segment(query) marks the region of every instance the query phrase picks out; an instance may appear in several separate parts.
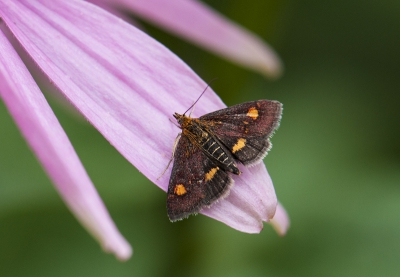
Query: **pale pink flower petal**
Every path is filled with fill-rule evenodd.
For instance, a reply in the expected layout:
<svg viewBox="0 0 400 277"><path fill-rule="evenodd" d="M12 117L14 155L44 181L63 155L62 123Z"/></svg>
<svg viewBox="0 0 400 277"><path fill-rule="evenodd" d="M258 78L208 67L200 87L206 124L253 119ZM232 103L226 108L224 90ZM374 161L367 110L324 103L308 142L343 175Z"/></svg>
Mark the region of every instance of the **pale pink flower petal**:
<svg viewBox="0 0 400 277"><path fill-rule="evenodd" d="M130 246L120 234L109 215L66 135L37 85L4 34L0 30L0 95L24 136L54 183L61 196L78 219L93 236L97 238L105 250L114 253L120 260L127 260L131 255L132 251Z"/></svg>
<svg viewBox="0 0 400 277"><path fill-rule="evenodd" d="M171 168L158 180L169 160L176 135L180 132L169 120L173 112L183 112L191 105L206 85L192 70L170 51L141 31L99 8L85 1L3 0L0 4L0 10L2 18L18 41L39 67L60 91L110 142L129 161L139 169L142 173L163 190L167 189ZM215 205L204 213L223 222L232 227L245 232L259 232L262 228L262 221L267 221L273 217L277 203L276 197L272 183L264 165L261 164L249 169L242 169L242 176L234 176L235 184L229 197ZM217 95L210 90L200 100L194 113L195 117L226 107Z"/></svg>
<svg viewBox="0 0 400 277"><path fill-rule="evenodd" d="M273 49L265 42L257 36L223 16L204 4L200 1L190 0L175 0L171 1L161 0L90 0L94 3L106 3L111 6L128 9L133 13L145 19L154 23L160 27L168 30L213 52L241 65L260 72L269 77L279 77L282 71L282 65L280 60Z"/></svg>
<svg viewBox="0 0 400 277"><path fill-rule="evenodd" d="M290 221L287 213L283 206L279 203L278 203L275 215L271 221L270 222L271 224L279 235L284 236L286 233L290 225Z"/></svg>

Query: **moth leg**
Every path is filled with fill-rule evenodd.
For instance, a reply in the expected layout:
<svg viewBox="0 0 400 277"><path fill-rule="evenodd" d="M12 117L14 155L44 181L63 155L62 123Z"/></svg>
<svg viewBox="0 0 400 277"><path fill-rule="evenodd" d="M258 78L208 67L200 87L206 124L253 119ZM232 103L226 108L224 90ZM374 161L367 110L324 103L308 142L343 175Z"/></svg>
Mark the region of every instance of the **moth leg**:
<svg viewBox="0 0 400 277"><path fill-rule="evenodd" d="M177 122L175 122L170 118L169 117L169 121L179 128L181 127L175 123Z"/></svg>
<svg viewBox="0 0 400 277"><path fill-rule="evenodd" d="M195 108L195 104L196 102L191 106L193 106L191 111L189 115L190 118Z"/></svg>
<svg viewBox="0 0 400 277"><path fill-rule="evenodd" d="M173 148L172 155L167 166L160 176L155 180L159 180L162 177L169 167L174 158L175 151L178 143L181 136L181 133L179 133L175 140Z"/></svg>

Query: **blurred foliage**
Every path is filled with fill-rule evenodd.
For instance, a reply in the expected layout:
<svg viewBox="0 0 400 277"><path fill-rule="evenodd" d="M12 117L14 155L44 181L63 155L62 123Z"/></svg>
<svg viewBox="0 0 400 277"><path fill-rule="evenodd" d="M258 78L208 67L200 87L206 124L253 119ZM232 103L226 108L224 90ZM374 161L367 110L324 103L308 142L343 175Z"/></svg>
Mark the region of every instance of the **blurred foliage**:
<svg viewBox="0 0 400 277"><path fill-rule="evenodd" d="M122 233L134 247L135 252L131 260L123 264L101 251L99 246L70 214L18 131L1 101L0 110L0 276L232 276L397 276L400 269L400 220L400 150L399 137L400 117L398 79L400 59L400 1L289 1L269 1L207 0L208 4L228 17L256 33L275 47L285 63L285 75L279 80L274 82L223 60L144 23L145 29L184 60L206 81L219 77L212 87L228 105L261 98L276 99L284 103L284 115L280 129L273 138L274 148L265 160L275 185L278 196L289 212L292 224L287 236L279 238L268 224L259 235L243 234L205 216L198 216L173 224L167 220L165 205L165 194L139 173L89 124L68 112L50 98L50 102Z"/></svg>

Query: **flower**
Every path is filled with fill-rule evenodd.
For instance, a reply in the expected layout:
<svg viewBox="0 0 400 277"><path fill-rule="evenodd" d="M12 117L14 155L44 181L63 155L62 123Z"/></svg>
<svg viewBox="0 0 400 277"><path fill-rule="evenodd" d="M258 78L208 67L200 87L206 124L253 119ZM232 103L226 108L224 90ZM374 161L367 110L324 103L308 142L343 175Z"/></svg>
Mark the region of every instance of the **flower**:
<svg viewBox="0 0 400 277"><path fill-rule="evenodd" d="M4 24L0 37L0 95L24 136L70 209L81 223L101 244L105 250L113 253L121 260L129 259L132 249L116 228L66 135L48 104L15 49L29 56L34 65L76 108L123 156L159 187L166 191L169 173L156 180L168 162L177 130L168 120L170 114L185 110L205 87L205 83L182 61L162 45L141 31L98 7L85 1L39 0L2 0L0 4L0 17ZM277 201L270 177L263 164L250 168L243 168L241 176L234 177L236 184L232 190L230 196L203 213L241 231L253 233L262 230L262 221L268 221L274 217ZM216 94L210 91L200 101L194 116L226 107Z"/></svg>

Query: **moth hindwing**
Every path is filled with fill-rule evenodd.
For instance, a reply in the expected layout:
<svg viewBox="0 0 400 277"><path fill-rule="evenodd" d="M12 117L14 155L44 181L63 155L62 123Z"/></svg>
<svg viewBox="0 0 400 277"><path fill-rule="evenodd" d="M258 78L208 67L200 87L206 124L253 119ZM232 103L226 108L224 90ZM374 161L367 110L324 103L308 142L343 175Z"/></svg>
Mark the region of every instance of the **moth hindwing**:
<svg viewBox="0 0 400 277"><path fill-rule="evenodd" d="M278 126L282 112L282 105L279 101L265 100L260 100L243 103L204 115L199 118L194 118L176 113L174 115L178 122L182 131L174 153L174 162L167 194L167 208L169 219L173 221L180 220L192 214L196 214L204 207L208 207L228 194L233 181L229 173L237 175L241 174L237 166L238 161L246 166L254 165L260 162L271 148L270 138Z"/></svg>

